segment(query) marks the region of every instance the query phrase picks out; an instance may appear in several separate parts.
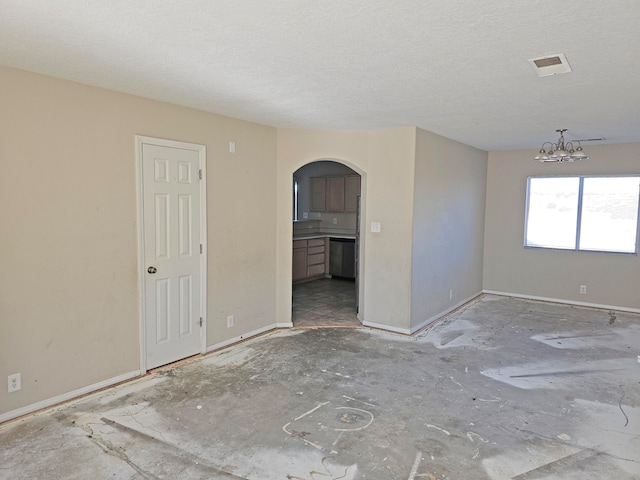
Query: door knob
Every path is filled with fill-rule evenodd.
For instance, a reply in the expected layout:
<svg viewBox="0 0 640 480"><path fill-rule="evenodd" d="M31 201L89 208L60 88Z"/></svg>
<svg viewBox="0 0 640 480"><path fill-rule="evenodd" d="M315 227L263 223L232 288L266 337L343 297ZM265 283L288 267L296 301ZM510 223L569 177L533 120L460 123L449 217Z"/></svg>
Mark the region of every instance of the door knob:
<svg viewBox="0 0 640 480"><path fill-rule="evenodd" d="M154 266L150 266L149 268L148 266L147 272L150 274L154 274L158 271L157 270Z"/></svg>

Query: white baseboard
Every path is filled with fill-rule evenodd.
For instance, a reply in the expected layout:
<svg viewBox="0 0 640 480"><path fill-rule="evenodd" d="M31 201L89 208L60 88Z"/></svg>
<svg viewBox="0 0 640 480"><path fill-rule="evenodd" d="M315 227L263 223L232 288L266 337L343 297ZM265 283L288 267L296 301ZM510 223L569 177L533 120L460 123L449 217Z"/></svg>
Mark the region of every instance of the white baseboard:
<svg viewBox="0 0 640 480"><path fill-rule="evenodd" d="M582 302L575 301L564 299L527 295L514 293L489 290L482 290L484 291L481 293L503 296L526 299L532 300L549 302L580 306L594 308L611 310L634 313L640 313L640 309L620 306Z"/></svg>
<svg viewBox="0 0 640 480"><path fill-rule="evenodd" d="M462 306L469 302L473 300L484 292L479 292L459 302L445 310L439 313L428 318L416 326L411 328L411 334L412 334L424 328L430 324L443 317Z"/></svg>
<svg viewBox="0 0 640 480"><path fill-rule="evenodd" d="M293 322L287 323L274 323L239 336L231 338L221 342L211 345L206 348L207 353L220 349L233 344L267 332L273 330L280 328L289 328L293 327Z"/></svg>
<svg viewBox="0 0 640 480"><path fill-rule="evenodd" d="M387 331L406 335L410 335L411 331L408 329L391 326L389 325L365 321L362 326L374 328Z"/></svg>
<svg viewBox="0 0 640 480"><path fill-rule="evenodd" d="M385 324L384 324L370 322L364 321L362 326L374 328L407 335L411 335L444 316L478 297L483 292L479 292L459 302L445 310L426 319L416 326L409 329L390 326Z"/></svg>
<svg viewBox="0 0 640 480"><path fill-rule="evenodd" d="M73 399L117 384L141 376L140 370L136 370L84 387L32 404L1 414L0 415L0 424L7 421L68 401ZM289 328L293 327L293 322L286 323L275 323L247 333L207 347L206 350L207 353L230 345L278 328Z"/></svg>
<svg viewBox="0 0 640 480"><path fill-rule="evenodd" d="M0 415L0 424L4 422L36 411L62 403L67 401L96 391L140 376L140 370L136 370L84 387L29 405L10 411Z"/></svg>

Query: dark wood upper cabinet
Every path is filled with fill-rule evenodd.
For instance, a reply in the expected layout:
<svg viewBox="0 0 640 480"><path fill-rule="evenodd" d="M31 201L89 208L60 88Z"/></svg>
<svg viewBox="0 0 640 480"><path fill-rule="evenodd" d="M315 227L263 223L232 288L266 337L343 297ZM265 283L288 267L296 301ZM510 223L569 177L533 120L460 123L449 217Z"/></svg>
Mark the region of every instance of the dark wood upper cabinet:
<svg viewBox="0 0 640 480"><path fill-rule="evenodd" d="M310 177L310 184L311 195L310 204L310 211L318 212L322 212L326 210L326 177Z"/></svg>

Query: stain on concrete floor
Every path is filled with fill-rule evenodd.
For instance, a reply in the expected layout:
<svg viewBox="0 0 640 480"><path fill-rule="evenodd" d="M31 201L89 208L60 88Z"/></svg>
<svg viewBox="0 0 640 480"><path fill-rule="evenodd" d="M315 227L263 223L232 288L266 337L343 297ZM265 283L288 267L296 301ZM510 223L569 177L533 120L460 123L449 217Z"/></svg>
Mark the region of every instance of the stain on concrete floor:
<svg viewBox="0 0 640 480"><path fill-rule="evenodd" d="M618 312L612 325L608 311L491 296L484 296L426 332L409 337L361 328L313 329L278 331L208 356L157 371L146 377L66 405L0 426L0 478L139 479L293 479L297 480L358 479L605 479L628 480L640 478L640 365L636 361L640 348L632 337L640 328L640 316ZM571 344L556 345L557 337Z"/></svg>

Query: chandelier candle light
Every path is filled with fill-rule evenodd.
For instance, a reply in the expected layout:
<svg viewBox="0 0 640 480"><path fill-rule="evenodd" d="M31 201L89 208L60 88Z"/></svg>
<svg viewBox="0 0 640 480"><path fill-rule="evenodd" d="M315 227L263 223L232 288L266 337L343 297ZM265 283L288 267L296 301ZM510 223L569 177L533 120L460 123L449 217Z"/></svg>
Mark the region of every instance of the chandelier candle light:
<svg viewBox="0 0 640 480"><path fill-rule="evenodd" d="M564 135L563 135L568 129L557 129L556 131L561 135L557 143L545 142L534 159L543 162L573 162L577 160L588 159L588 157L584 152L578 140L578 147L574 149L574 145L571 141L565 144ZM547 145L551 145L548 150L544 149Z"/></svg>

